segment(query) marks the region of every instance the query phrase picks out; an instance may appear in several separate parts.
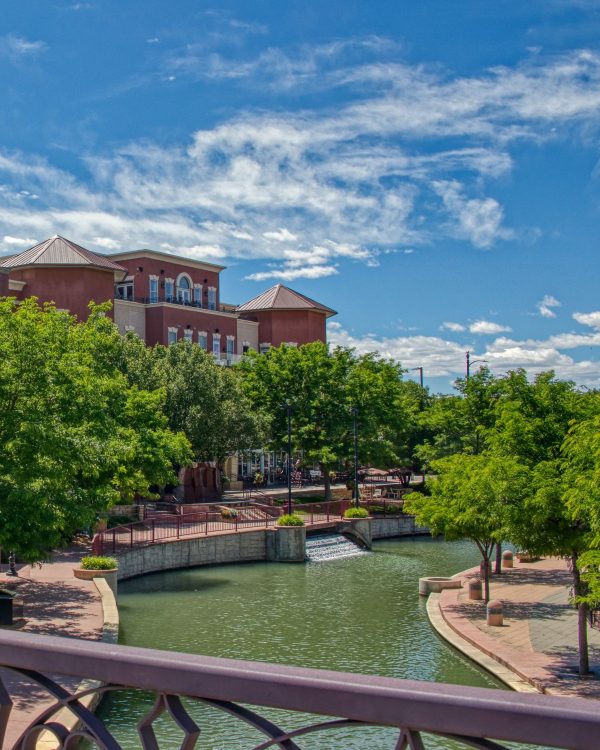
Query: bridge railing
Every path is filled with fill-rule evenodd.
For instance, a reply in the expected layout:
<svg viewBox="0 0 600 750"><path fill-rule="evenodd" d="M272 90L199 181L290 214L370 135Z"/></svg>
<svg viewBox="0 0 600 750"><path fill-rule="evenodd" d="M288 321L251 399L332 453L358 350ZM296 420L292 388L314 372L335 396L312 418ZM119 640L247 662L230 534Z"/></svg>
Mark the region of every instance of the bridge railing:
<svg viewBox="0 0 600 750"><path fill-rule="evenodd" d="M89 698L125 688L154 693L154 705L142 716L132 707L127 719L137 730L143 750L161 748L160 733L155 734L154 720L169 721L183 733L182 749L193 750L201 730L195 711L195 703L211 706L217 713L203 721L216 721L224 736L220 746L264 750L275 747L285 750L299 750L304 739L316 734L328 746L348 747L355 732L358 745L369 746L364 727L388 727L389 732L377 738L377 747L420 750L429 745L429 734L436 735L435 747L470 748L481 750L505 750L511 744L578 750L597 750L600 733L600 714L594 701L352 674L152 650L18 632L0 631L0 666L13 671L12 679L0 688L0 740L10 723L10 690L14 688L15 675L36 689L30 693L28 725L18 741L10 743L13 750L30 750L41 735L62 748L72 748L81 737L103 750L120 750L120 746L107 725L86 707ZM219 720L220 711L259 732L263 739L244 740L239 727ZM56 674L87 680L73 691L60 683ZM36 710L40 694L54 698L52 707ZM235 738L227 738L226 731L235 732ZM271 709L286 709L285 716Z"/></svg>

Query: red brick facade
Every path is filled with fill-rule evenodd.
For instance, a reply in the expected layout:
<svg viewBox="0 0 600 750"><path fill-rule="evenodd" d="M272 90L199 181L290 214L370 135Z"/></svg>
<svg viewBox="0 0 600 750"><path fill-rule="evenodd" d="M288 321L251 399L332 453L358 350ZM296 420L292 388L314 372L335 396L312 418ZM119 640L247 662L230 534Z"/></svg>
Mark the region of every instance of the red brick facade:
<svg viewBox="0 0 600 750"><path fill-rule="evenodd" d="M82 320L87 318L89 301L100 303L114 300L114 319L122 332L135 330L148 345L167 344L184 339L203 346L223 362L231 362L248 348L258 349L262 343L278 346L282 343L302 344L326 340L325 321L334 311L281 285L273 287L244 305L222 305L220 299L220 278L221 266L149 250L118 253L109 257L96 254L62 237L56 235L15 256L0 259L0 296L9 295L22 299L35 295L41 302L53 302L57 308L67 309Z"/></svg>

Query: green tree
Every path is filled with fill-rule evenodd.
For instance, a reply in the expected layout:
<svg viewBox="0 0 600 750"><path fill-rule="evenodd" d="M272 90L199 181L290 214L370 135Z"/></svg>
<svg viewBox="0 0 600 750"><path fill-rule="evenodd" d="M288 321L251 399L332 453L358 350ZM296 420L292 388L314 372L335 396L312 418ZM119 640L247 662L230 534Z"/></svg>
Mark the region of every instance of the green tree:
<svg viewBox="0 0 600 750"><path fill-rule="evenodd" d="M287 443L287 420L286 403L291 406L294 447L304 452L305 461L319 465L324 476L326 497L331 498L329 474L338 462L350 459L352 455L353 407L358 411L360 461L390 466L397 462L404 448L401 444L408 414L402 396L402 371L399 365L372 354L357 357L351 349L337 348L330 352L325 344L317 342L296 348L283 345L262 355L251 354L238 365L246 393L256 408L264 408L271 417L270 447L275 450L285 450Z"/></svg>
<svg viewBox="0 0 600 750"><path fill-rule="evenodd" d="M539 374L530 382L522 369L511 373L503 380L501 394L497 404L497 419L487 438L490 448L496 455L516 458L530 469L529 488L522 501L511 506L507 524L507 535L514 543L534 553L561 556L569 559L573 580L574 602L578 608L579 670L582 675L589 673L589 663L586 626L588 610L585 583L580 576L579 559L594 544L593 523L595 506L586 493L594 484L587 453L595 427L585 421L593 409L594 402L589 395L578 392L573 383L556 379L552 371Z"/></svg>
<svg viewBox="0 0 600 750"><path fill-rule="evenodd" d="M432 535L443 534L447 540L470 539L475 543L482 557L482 572L485 588L485 601L489 601L489 584L490 562L495 545L505 539L507 507L518 504L525 494L528 481L528 470L515 459L484 454L474 455L458 453L433 462L436 477L427 483L430 494L412 493L406 496L404 511L415 515L418 523L429 527Z"/></svg>
<svg viewBox="0 0 600 750"><path fill-rule="evenodd" d="M166 394L164 410L172 430L181 430L191 443L194 457L199 460L215 461L221 470L227 457L233 453L262 445L266 424L263 409L252 404L242 389L239 376L233 369L217 365L212 357L197 345L182 341L168 347L158 345L151 349L147 348L137 336L130 334L122 342L121 366L131 383L149 389L162 389Z"/></svg>
<svg viewBox="0 0 600 750"><path fill-rule="evenodd" d="M437 459L457 453L478 454L485 450L486 433L493 426L496 416L496 403L499 396L501 381L490 373L489 368L481 368L467 380L459 379L454 383L459 395L440 395L433 397L421 416L421 425L427 433L426 438L415 451L426 466Z"/></svg>
<svg viewBox="0 0 600 750"><path fill-rule="evenodd" d="M53 548L70 539L76 530L90 526L98 512L119 501L148 492L149 485L170 480L173 463L189 460L189 446L183 435L169 432L162 410L164 393L150 393L130 386L114 364L119 355L120 337L112 321L106 315L107 306L93 307L85 324L47 304L42 309L33 298L17 303L10 298L0 302L0 545L28 560L44 559Z"/></svg>

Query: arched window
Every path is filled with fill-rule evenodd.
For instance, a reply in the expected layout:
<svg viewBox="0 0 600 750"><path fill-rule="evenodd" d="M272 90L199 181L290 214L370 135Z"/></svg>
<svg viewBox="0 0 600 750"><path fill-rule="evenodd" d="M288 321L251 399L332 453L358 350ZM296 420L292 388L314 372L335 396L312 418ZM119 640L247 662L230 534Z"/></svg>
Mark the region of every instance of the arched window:
<svg viewBox="0 0 600 750"><path fill-rule="evenodd" d="M188 304L191 302L192 284L190 277L185 274L181 274L178 278L176 287L177 301L184 304Z"/></svg>

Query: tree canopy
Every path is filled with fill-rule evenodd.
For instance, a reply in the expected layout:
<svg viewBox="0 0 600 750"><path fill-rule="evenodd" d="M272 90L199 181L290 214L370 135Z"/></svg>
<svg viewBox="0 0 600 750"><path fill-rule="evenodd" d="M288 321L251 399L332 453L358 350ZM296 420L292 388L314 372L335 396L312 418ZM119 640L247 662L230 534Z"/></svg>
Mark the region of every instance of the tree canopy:
<svg viewBox="0 0 600 750"><path fill-rule="evenodd" d="M0 545L28 560L42 560L54 547L70 539L74 532L91 524L98 513L117 501L128 501L138 493L147 495L149 486L173 479L172 465L190 460L189 444L182 434L170 431L162 411L165 394L131 387L116 367L121 341L112 321L105 316L105 307L93 307L87 321L83 323L48 304L41 308L33 297L18 304L12 299L0 300Z"/></svg>

